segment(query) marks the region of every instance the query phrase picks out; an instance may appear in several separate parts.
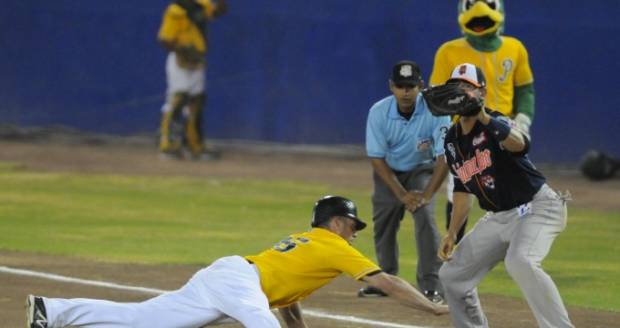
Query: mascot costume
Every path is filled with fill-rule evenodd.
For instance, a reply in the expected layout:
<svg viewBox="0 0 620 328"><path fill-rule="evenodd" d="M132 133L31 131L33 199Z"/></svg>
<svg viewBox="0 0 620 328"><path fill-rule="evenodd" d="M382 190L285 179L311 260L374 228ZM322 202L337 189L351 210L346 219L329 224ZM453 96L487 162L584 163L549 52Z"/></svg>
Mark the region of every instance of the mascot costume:
<svg viewBox="0 0 620 328"><path fill-rule="evenodd" d="M529 130L534 114L534 93L533 76L529 63L527 50L521 42L516 38L503 35L505 16L503 0L460 0L458 6L458 22L464 36L447 42L440 46L435 55L434 65L430 80L430 85L438 85L446 82L455 66L465 62L472 63L482 69L487 81L487 95L486 99L488 107L514 119L520 129L529 135ZM448 185L447 226L449 226L451 209L452 189L452 178L450 176ZM462 238L465 229L466 221L458 235L457 241Z"/></svg>

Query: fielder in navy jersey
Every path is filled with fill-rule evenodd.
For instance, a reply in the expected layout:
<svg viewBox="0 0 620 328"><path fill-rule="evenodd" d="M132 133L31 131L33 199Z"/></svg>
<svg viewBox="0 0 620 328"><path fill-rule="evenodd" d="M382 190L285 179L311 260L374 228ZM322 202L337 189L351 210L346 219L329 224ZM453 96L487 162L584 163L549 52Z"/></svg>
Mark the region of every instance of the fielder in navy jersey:
<svg viewBox="0 0 620 328"><path fill-rule="evenodd" d="M527 156L529 148L529 139L524 135L522 136L523 144L523 149L516 152L511 152L503 148L500 142L490 134L489 129L478 121L466 135L463 131L463 127L459 124L453 125L446 135L445 144L446 156L451 172L455 175L453 191L475 194L478 198L480 207L485 210L495 212L508 210L529 202L545 183L545 178L534 166ZM488 117L509 128L514 126L514 122L496 111L486 110Z"/></svg>
<svg viewBox="0 0 620 328"><path fill-rule="evenodd" d="M481 70L472 64L461 64L456 67L447 83L454 83L482 105L464 111L458 121L447 132L444 145L446 160L454 178L454 208L448 233L442 240L438 255L444 262L439 274L450 309L452 320L455 327L488 327L489 323L482 310L477 292L477 286L487 273L500 262L504 261L507 272L520 287L537 322L539 327L573 327L556 286L548 274L543 271L541 263L548 253L555 238L566 227L566 197L559 195L545 183L545 178L535 167L527 156L530 144L528 135L518 130L508 118L499 113L484 107L485 81ZM455 248L456 236L469 212L471 205L471 193L477 197L480 205L487 213ZM462 99L453 100L458 104Z"/></svg>

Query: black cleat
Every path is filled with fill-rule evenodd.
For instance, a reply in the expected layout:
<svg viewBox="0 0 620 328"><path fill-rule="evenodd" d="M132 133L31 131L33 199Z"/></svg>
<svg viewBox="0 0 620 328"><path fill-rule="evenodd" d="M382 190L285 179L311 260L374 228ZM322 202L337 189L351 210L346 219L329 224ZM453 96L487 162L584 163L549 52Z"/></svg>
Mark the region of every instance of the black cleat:
<svg viewBox="0 0 620 328"><path fill-rule="evenodd" d="M442 296L436 291L430 290L428 290L423 292L424 296L429 300L434 303L438 304L442 304L443 302L444 301Z"/></svg>
<svg viewBox="0 0 620 328"><path fill-rule="evenodd" d="M358 297L384 297L388 296L387 294L380 289L372 286L366 286L368 287L361 288L358 292Z"/></svg>
<svg viewBox="0 0 620 328"><path fill-rule="evenodd" d="M34 295L29 295L26 300L26 310L27 328L48 328L48 323L47 316L45 306L42 298Z"/></svg>

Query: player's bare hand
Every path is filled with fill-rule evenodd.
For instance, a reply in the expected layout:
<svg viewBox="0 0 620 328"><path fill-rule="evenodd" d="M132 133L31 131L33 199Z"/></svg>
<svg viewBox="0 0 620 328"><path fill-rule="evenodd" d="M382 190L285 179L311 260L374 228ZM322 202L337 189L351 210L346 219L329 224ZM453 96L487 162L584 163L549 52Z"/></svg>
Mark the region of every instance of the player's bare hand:
<svg viewBox="0 0 620 328"><path fill-rule="evenodd" d="M404 205L407 210L411 212L414 212L417 208L418 201L415 194L415 191L407 191L400 196L399 199Z"/></svg>
<svg viewBox="0 0 620 328"><path fill-rule="evenodd" d="M415 200L416 206L416 208L422 207L430 203L430 198L433 196L430 196L422 192L418 191L411 191L412 194Z"/></svg>
<svg viewBox="0 0 620 328"><path fill-rule="evenodd" d="M452 254L454 250L455 244L455 238L449 234L448 234L443 237L440 246L438 250L438 257L443 261L450 261L452 258Z"/></svg>

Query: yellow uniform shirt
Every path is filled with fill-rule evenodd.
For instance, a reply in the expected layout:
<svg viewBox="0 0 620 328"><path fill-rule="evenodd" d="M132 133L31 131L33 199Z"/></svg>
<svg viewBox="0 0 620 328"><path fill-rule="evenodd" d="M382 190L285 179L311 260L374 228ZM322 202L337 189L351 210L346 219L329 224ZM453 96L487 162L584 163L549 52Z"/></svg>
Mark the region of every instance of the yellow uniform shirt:
<svg viewBox="0 0 620 328"><path fill-rule="evenodd" d="M191 22L186 13L186 10L177 4L174 3L169 5L165 11L161 27L159 31L158 38L163 41L174 42L181 46L192 46L201 53L206 53L207 47L206 41L201 32L196 25ZM216 7L210 0L194 0L203 6L205 15L208 19L212 19L215 11Z"/></svg>
<svg viewBox="0 0 620 328"><path fill-rule="evenodd" d="M518 40L512 37L502 36L502 43L499 49L493 52L482 52L475 49L463 38L452 40L445 43L438 49L435 58L433 70L430 80L430 85L437 85L445 83L450 77L452 70L458 65L466 62L478 66L484 73L487 83L487 92L486 103L487 107L498 111L507 116L513 116L513 106L514 88L533 83L533 75L529 63L528 54L523 44Z"/></svg>
<svg viewBox="0 0 620 328"><path fill-rule="evenodd" d="M306 297L314 291L327 284L341 273L345 273L356 279L360 279L371 273L380 271L379 267L354 248L344 239L327 229L315 228L310 231L293 235L277 244L272 248L254 256L246 256L246 258L254 263L259 270L261 286L267 297L271 307L282 307L290 305Z"/></svg>

